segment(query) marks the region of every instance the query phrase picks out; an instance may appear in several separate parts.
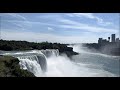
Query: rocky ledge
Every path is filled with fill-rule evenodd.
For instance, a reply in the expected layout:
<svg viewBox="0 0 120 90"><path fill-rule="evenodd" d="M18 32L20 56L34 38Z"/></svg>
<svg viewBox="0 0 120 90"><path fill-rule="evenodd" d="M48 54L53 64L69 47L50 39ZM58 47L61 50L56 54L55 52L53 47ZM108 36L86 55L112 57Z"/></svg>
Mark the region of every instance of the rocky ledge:
<svg viewBox="0 0 120 90"><path fill-rule="evenodd" d="M0 56L0 77L34 77L36 76L32 73L26 70L20 69L19 60L10 56Z"/></svg>

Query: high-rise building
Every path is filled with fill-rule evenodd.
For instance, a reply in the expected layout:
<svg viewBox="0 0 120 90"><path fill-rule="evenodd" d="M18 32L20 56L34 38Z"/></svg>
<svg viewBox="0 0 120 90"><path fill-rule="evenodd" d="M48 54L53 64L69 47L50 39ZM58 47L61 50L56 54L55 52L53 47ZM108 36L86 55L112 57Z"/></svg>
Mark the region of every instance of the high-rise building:
<svg viewBox="0 0 120 90"><path fill-rule="evenodd" d="M112 34L111 37L111 42L115 42L115 34Z"/></svg>

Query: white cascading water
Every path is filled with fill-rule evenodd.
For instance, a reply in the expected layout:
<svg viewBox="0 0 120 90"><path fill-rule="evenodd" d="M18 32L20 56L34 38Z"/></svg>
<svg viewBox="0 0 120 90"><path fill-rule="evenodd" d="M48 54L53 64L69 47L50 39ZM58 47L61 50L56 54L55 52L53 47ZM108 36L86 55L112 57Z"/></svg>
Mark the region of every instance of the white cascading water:
<svg viewBox="0 0 120 90"><path fill-rule="evenodd" d="M24 69L29 71L33 73L35 76L40 77L45 76L45 74L44 74L47 70L47 59L52 56L58 57L57 56L59 55L59 51L56 49L57 50L51 49L48 49L44 50L35 50L24 52L9 52L2 54L5 55L10 55L19 59L20 63L19 63L21 67L21 69Z"/></svg>
<svg viewBox="0 0 120 90"><path fill-rule="evenodd" d="M76 45L70 47L73 47L73 50L80 53L79 55L73 56L73 60L70 60L66 55L60 56L58 50L49 49L45 50L36 50L25 52L20 52L12 53L7 53L7 55L11 55L18 58L20 61L21 70L22 69L26 69L31 72L37 77L104 77L119 76L115 74L110 72L109 68L104 70L104 64L99 60L93 60L99 58L107 59L103 56L97 56L93 54L93 56L92 57L89 53L85 53L87 52L83 50L85 49L81 49L80 46L74 46ZM106 63L105 61L106 65L108 65L107 62ZM96 63L96 62L100 62L101 63ZM108 62L110 61L109 59ZM116 72L118 72L117 70ZM96 57L98 58L95 58Z"/></svg>
<svg viewBox="0 0 120 90"><path fill-rule="evenodd" d="M44 72L42 72L40 64L39 65L37 56L30 56L26 57L18 57L18 58L20 61L20 63L19 63L21 67L21 69L23 69L27 70L31 72L36 76L42 76L42 73Z"/></svg>

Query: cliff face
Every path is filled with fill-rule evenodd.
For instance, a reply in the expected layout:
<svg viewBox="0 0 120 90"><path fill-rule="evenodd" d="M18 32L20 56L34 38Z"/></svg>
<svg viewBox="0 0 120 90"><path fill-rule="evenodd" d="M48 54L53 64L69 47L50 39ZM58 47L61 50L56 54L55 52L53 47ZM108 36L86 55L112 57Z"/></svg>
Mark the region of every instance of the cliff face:
<svg viewBox="0 0 120 90"><path fill-rule="evenodd" d="M19 60L15 58L8 56L0 56L0 77L34 77L36 76L32 73L26 70L24 70L20 69Z"/></svg>

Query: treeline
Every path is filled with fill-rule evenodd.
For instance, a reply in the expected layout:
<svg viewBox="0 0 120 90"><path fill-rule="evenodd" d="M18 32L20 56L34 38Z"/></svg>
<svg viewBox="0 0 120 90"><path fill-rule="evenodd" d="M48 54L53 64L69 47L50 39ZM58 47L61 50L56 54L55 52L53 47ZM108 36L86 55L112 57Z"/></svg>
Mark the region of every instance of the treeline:
<svg viewBox="0 0 120 90"><path fill-rule="evenodd" d="M73 52L73 48L71 47L67 47L67 44L54 43L46 42L37 43L33 42L21 41L15 41L11 40L13 41L4 40L0 40L0 50L8 51L19 50L31 50L38 49L36 50L47 49L58 49L60 53L65 53L70 56L72 53L73 55L76 54L78 53Z"/></svg>
<svg viewBox="0 0 120 90"><path fill-rule="evenodd" d="M10 41L4 40L0 40L0 50L10 51L15 50L24 50L33 49L31 48L30 47L30 43L25 41Z"/></svg>

